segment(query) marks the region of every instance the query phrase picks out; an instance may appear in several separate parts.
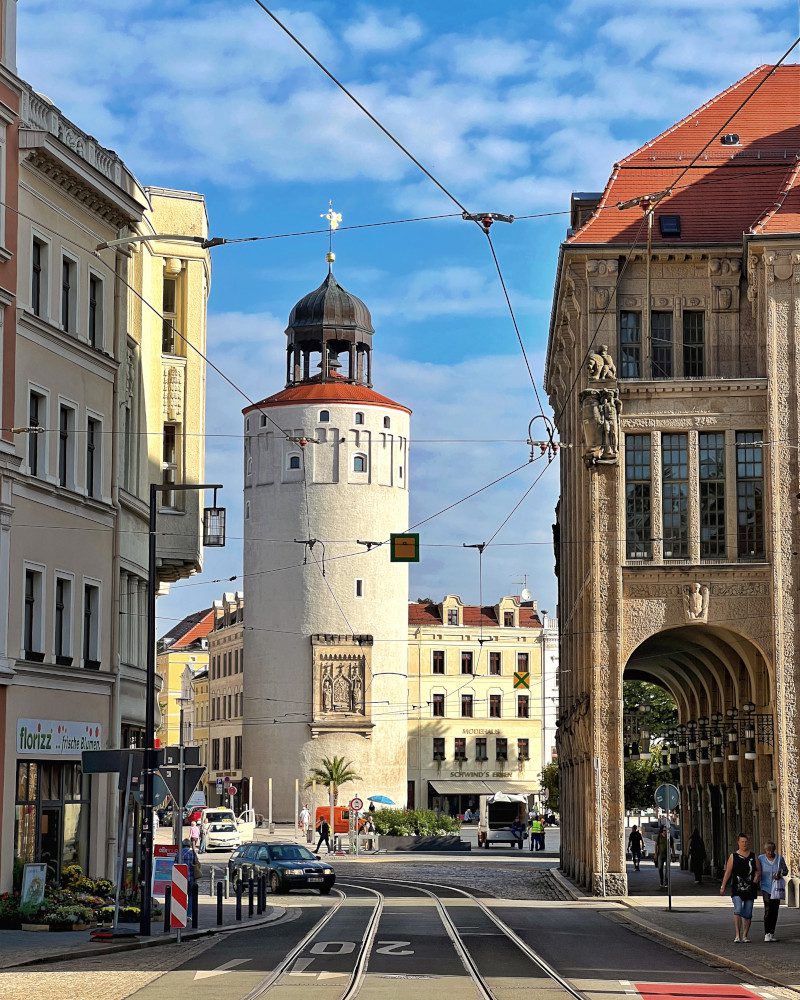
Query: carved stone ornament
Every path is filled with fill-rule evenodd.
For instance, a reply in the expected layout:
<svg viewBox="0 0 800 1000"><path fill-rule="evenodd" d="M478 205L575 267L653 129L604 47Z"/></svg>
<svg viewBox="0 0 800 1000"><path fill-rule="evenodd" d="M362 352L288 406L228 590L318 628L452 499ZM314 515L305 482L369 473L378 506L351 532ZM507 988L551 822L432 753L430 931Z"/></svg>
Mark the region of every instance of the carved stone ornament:
<svg viewBox="0 0 800 1000"><path fill-rule="evenodd" d="M579 396L581 411L584 440L584 460L589 467L601 464L616 464L619 456L619 417L621 406L618 390L609 388L590 388L582 391Z"/></svg>
<svg viewBox="0 0 800 1000"><path fill-rule="evenodd" d="M184 388L183 379L183 369L175 366L164 367L164 413L168 421L181 422L183 418Z"/></svg>
<svg viewBox="0 0 800 1000"><path fill-rule="evenodd" d="M684 607L687 621L706 623L708 619L709 589L708 585L695 582L684 586L683 593Z"/></svg>
<svg viewBox="0 0 800 1000"><path fill-rule="evenodd" d="M313 681L312 738L324 733L344 730L368 736L372 727L369 708L365 701L365 692L371 677L372 638L365 636L342 636L314 635L312 639Z"/></svg>
<svg viewBox="0 0 800 1000"><path fill-rule="evenodd" d="M599 352L589 354L587 360L586 364L589 380L597 382L615 381L617 377L617 372L615 364L609 352L608 346L604 344L599 347Z"/></svg>

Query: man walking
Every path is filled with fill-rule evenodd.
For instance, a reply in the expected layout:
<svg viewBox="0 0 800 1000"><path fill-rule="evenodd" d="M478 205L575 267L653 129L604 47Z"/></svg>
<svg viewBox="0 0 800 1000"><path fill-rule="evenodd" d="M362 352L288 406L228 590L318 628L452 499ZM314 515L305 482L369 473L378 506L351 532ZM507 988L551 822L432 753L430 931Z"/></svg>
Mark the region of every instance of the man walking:
<svg viewBox="0 0 800 1000"><path fill-rule="evenodd" d="M330 827L327 821L322 817L319 828L320 832L319 840L316 846L315 853L319 853L320 847L322 843L326 843L328 854L332 853L330 842Z"/></svg>
<svg viewBox="0 0 800 1000"><path fill-rule="evenodd" d="M299 815L299 827L302 832L304 838L305 838L308 830L310 819L310 812L307 804L304 804Z"/></svg>
<svg viewBox="0 0 800 1000"><path fill-rule="evenodd" d="M628 845L628 849L631 854L635 871L640 871L640 863L642 854L644 847L644 839L637 825L634 825L629 836Z"/></svg>

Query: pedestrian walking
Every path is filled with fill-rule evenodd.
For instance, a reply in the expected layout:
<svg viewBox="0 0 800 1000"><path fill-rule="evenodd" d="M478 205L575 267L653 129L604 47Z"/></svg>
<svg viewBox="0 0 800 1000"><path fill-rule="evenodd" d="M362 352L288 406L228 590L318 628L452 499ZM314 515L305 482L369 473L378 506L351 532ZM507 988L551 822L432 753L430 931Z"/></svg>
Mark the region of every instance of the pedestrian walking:
<svg viewBox="0 0 800 1000"><path fill-rule="evenodd" d="M195 882L198 881L201 873L201 866L191 838L187 837L182 841L182 849L180 853L179 863L186 865L188 873L188 889L187 912L187 919L191 919L193 904L193 895L192 888Z"/></svg>
<svg viewBox="0 0 800 1000"><path fill-rule="evenodd" d="M206 842L209 824L202 821L202 820L198 823L200 834L198 847L199 853L206 853Z"/></svg>
<svg viewBox="0 0 800 1000"><path fill-rule="evenodd" d="M734 922L736 934L733 943L749 943L749 931L752 918L753 905L761 880L761 864L750 847L747 835L740 833L737 838L737 850L729 856L720 889L720 895L724 895L729 882L734 912Z"/></svg>
<svg viewBox="0 0 800 1000"><path fill-rule="evenodd" d="M668 871L668 867L671 863L672 856L674 849L674 840L671 833L668 835L666 827L661 826L655 843L654 856L654 863L659 870L660 884L661 888L667 888Z"/></svg>
<svg viewBox="0 0 800 1000"><path fill-rule="evenodd" d="M775 931L781 902L785 897L786 890L785 877L789 874L787 865L783 857L776 853L776 845L769 840L764 846L764 854L759 855L758 861L761 867L760 886L765 909L764 914L764 920L765 942L774 942L778 940L775 936Z"/></svg>
<svg viewBox="0 0 800 1000"><path fill-rule="evenodd" d="M330 827L327 821L322 817L319 826L320 833L319 840L316 846L315 853L319 852L321 844L325 842L329 854L331 853L330 836Z"/></svg>
<svg viewBox="0 0 800 1000"><path fill-rule="evenodd" d="M689 847L689 866L694 876L695 884L701 885L707 854L704 842L697 828L695 828L690 838Z"/></svg>
<svg viewBox="0 0 800 1000"><path fill-rule="evenodd" d="M189 836L192 848L196 850L199 848L201 833L197 820L193 820L189 829Z"/></svg>
<svg viewBox="0 0 800 1000"><path fill-rule="evenodd" d="M631 854L635 871L640 871L640 864L642 855L644 848L644 839L637 825L634 825L629 836L628 843L628 849Z"/></svg>
<svg viewBox="0 0 800 1000"><path fill-rule="evenodd" d="M304 804L300 812L298 821L300 829L305 837L307 833L310 820L310 812L307 804Z"/></svg>

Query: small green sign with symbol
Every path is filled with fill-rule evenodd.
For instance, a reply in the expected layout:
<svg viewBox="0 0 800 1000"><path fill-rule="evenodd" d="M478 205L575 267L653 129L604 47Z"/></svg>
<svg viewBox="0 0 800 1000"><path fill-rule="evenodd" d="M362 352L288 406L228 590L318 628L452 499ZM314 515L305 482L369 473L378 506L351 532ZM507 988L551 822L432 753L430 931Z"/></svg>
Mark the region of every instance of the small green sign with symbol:
<svg viewBox="0 0 800 1000"><path fill-rule="evenodd" d="M530 689L530 675L529 671L515 671L514 674L513 685L514 689Z"/></svg>
<svg viewBox="0 0 800 1000"><path fill-rule="evenodd" d="M394 533L390 535L390 561L395 562L420 562L420 554L419 533Z"/></svg>

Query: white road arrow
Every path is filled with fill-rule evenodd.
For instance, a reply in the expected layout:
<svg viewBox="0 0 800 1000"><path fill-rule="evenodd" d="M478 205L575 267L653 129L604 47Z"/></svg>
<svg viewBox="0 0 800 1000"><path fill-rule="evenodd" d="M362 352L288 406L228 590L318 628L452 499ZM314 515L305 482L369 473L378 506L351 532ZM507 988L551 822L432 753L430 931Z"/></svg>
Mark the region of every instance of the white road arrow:
<svg viewBox="0 0 800 1000"><path fill-rule="evenodd" d="M209 978L225 974L237 966L248 963L252 960L248 958L230 959L229 961L212 970L207 970L197 971L194 976L195 981Z"/></svg>

